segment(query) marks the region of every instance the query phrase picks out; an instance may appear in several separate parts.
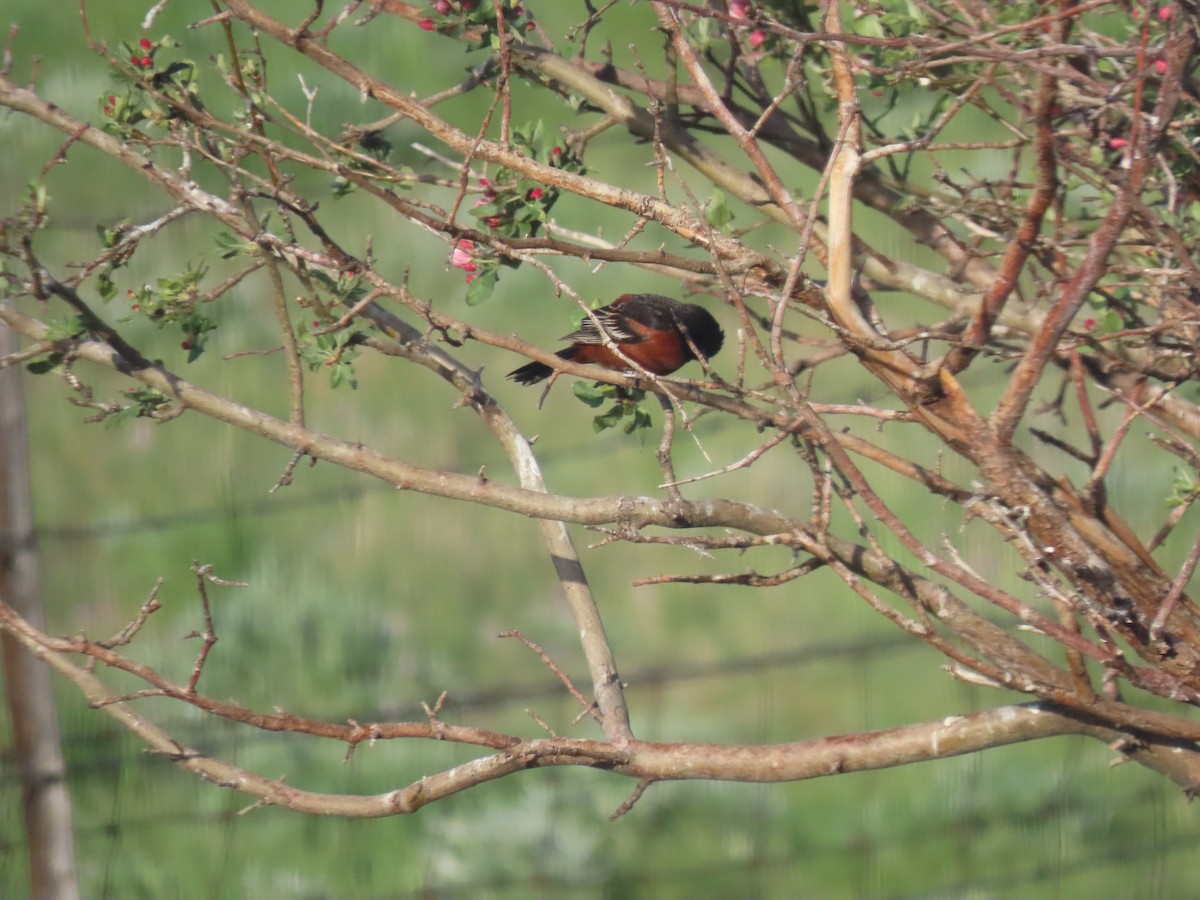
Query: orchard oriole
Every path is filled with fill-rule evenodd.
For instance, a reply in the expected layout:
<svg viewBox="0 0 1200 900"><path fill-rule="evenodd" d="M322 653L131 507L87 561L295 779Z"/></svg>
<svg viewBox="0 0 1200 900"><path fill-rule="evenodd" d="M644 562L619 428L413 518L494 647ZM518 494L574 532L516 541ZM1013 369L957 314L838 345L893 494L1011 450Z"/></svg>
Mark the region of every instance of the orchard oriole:
<svg viewBox="0 0 1200 900"><path fill-rule="evenodd" d="M723 344L724 334L713 316L704 308L655 294L624 294L609 305L596 310L584 319L579 329L563 337L572 344L556 354L562 359L617 370L632 369L630 361L653 375L669 375L696 357L696 350L707 360L718 353ZM540 362L531 362L510 372L508 377L520 384L533 384L558 374L552 367ZM606 345L606 339L620 349L620 356Z"/></svg>

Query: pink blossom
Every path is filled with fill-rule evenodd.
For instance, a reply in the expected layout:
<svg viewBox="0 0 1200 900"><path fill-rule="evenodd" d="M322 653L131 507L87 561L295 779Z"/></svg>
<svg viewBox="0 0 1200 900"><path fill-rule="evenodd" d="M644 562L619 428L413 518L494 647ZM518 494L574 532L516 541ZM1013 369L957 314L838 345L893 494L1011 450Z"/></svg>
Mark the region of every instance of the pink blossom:
<svg viewBox="0 0 1200 900"><path fill-rule="evenodd" d="M748 37L748 42L751 48L757 49L765 42L766 38L765 34L760 30L755 30L750 33Z"/></svg>
<svg viewBox="0 0 1200 900"><path fill-rule="evenodd" d="M450 258L450 265L464 270L471 273L477 269L470 251L474 249L473 241L461 240L457 244Z"/></svg>
<svg viewBox="0 0 1200 900"><path fill-rule="evenodd" d="M1174 7L1169 5L1164 5L1158 9L1156 14L1161 21L1165 22L1172 18L1174 14Z"/></svg>
<svg viewBox="0 0 1200 900"><path fill-rule="evenodd" d="M1126 138L1118 136L1118 137L1111 137L1108 143L1110 148L1114 150L1121 150L1128 142Z"/></svg>
<svg viewBox="0 0 1200 900"><path fill-rule="evenodd" d="M435 29L435 24L432 19L426 18L418 22L419 27L424 30L431 31Z"/></svg>
<svg viewBox="0 0 1200 900"><path fill-rule="evenodd" d="M1085 330L1089 331L1093 330L1096 326L1096 320L1093 318L1087 318L1083 324Z"/></svg>
<svg viewBox="0 0 1200 900"><path fill-rule="evenodd" d="M432 4L434 11L441 15L445 15L450 11L451 7L450 0L435 0Z"/></svg>
<svg viewBox="0 0 1200 900"><path fill-rule="evenodd" d="M1165 75L1168 67L1166 61L1162 59L1159 59L1154 61L1153 65L1159 75Z"/></svg>
<svg viewBox="0 0 1200 900"><path fill-rule="evenodd" d="M732 18L743 19L748 18L749 10L750 0L729 0L728 9L729 7L729 14Z"/></svg>

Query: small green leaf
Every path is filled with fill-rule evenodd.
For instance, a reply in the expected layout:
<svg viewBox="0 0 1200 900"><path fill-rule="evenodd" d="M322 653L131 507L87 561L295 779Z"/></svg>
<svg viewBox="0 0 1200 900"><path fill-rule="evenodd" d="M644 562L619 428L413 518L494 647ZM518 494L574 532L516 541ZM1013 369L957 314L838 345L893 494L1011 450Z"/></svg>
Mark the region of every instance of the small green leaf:
<svg viewBox="0 0 1200 900"><path fill-rule="evenodd" d="M87 332L87 327L82 316L76 315L52 319L47 324L47 332L44 339L52 341L68 340L79 336Z"/></svg>
<svg viewBox="0 0 1200 900"><path fill-rule="evenodd" d="M129 406L121 409L105 417L103 421L104 427L107 429L115 428L133 419L140 417L142 413L141 409L137 406Z"/></svg>
<svg viewBox="0 0 1200 900"><path fill-rule="evenodd" d="M727 203L726 196L722 191L716 190L705 207L705 217L708 223L719 230L724 230L733 219L734 215Z"/></svg>
<svg viewBox="0 0 1200 900"><path fill-rule="evenodd" d="M98 272L97 281L97 291L102 300L106 303L114 297L116 293L116 286L112 279L110 271L104 268Z"/></svg>
<svg viewBox="0 0 1200 900"><path fill-rule="evenodd" d="M499 273L498 268L493 267L478 273L468 286L466 296L466 302L468 306L477 306L490 298L498 281Z"/></svg>
<svg viewBox="0 0 1200 900"><path fill-rule="evenodd" d="M650 427L651 421L649 414L639 408L635 408L630 421L626 423L623 429L626 434L632 434L637 430Z"/></svg>
<svg viewBox="0 0 1200 900"><path fill-rule="evenodd" d="M574 382L572 388L574 394L580 401L595 409L605 402L605 394L601 391L600 386L580 380Z"/></svg>
<svg viewBox="0 0 1200 900"><path fill-rule="evenodd" d="M53 371L61 364L62 358L62 354L52 353L40 359L27 363L26 370L32 374L46 374Z"/></svg>

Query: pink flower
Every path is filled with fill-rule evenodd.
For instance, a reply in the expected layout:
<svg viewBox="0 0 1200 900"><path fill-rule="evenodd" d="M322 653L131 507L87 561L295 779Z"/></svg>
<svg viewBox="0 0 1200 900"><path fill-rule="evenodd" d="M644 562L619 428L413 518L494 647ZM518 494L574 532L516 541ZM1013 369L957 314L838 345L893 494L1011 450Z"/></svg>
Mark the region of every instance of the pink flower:
<svg viewBox="0 0 1200 900"><path fill-rule="evenodd" d="M1166 61L1162 59L1159 59L1154 61L1153 65L1159 75L1165 75L1168 67Z"/></svg>
<svg viewBox="0 0 1200 900"><path fill-rule="evenodd" d="M435 0L432 4L434 11L441 15L445 15L450 11L451 7L449 0Z"/></svg>
<svg viewBox="0 0 1200 900"><path fill-rule="evenodd" d="M527 195L530 200L540 200L544 195L544 191L540 187L536 187L529 190Z"/></svg>
<svg viewBox="0 0 1200 900"><path fill-rule="evenodd" d="M1174 6L1166 5L1159 8L1158 9L1156 14L1161 21L1165 22L1171 19L1174 14Z"/></svg>
<svg viewBox="0 0 1200 900"><path fill-rule="evenodd" d="M142 67L150 67L153 62L150 56L145 56L141 58L140 63Z"/></svg>
<svg viewBox="0 0 1200 900"><path fill-rule="evenodd" d="M152 47L152 43L149 39L144 37L139 42L139 46L144 50L150 50Z"/></svg>
<svg viewBox="0 0 1200 900"><path fill-rule="evenodd" d="M743 19L748 18L749 12L749 0L729 0L728 9L729 7L729 14L732 18Z"/></svg>
<svg viewBox="0 0 1200 900"><path fill-rule="evenodd" d="M424 30L431 31L435 29L435 24L431 18L426 18L418 22L419 27Z"/></svg>
<svg viewBox="0 0 1200 900"><path fill-rule="evenodd" d="M1111 137L1108 143L1110 148L1114 150L1121 150L1128 142L1126 137Z"/></svg>
<svg viewBox="0 0 1200 900"><path fill-rule="evenodd" d="M453 251L450 260L450 265L462 269L467 272L474 272L477 268L470 251L475 248L473 242L465 240L460 240Z"/></svg>
<svg viewBox="0 0 1200 900"><path fill-rule="evenodd" d="M759 48L766 40L765 34L760 30L755 30L750 33L748 37L748 42L753 49Z"/></svg>
<svg viewBox="0 0 1200 900"><path fill-rule="evenodd" d="M1096 320L1093 318L1087 318L1083 324L1085 330L1089 331L1093 330L1096 326Z"/></svg>

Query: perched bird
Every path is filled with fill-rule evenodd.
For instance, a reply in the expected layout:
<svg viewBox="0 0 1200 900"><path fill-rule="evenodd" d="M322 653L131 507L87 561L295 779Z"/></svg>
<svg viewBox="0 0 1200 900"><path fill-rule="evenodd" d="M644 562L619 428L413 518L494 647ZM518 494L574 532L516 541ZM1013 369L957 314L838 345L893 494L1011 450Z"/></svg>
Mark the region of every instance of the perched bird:
<svg viewBox="0 0 1200 900"><path fill-rule="evenodd" d="M723 344L724 334L714 317L704 308L655 294L624 294L609 305L595 311L583 321L580 329L562 337L572 345L556 353L560 358L578 363L598 365L613 370L636 369L629 362L654 375L669 375L696 357L696 350L707 360L719 352ZM510 372L508 377L520 384L534 384L558 373L552 367L540 362L531 362ZM624 358L605 345L606 339L617 346Z"/></svg>

